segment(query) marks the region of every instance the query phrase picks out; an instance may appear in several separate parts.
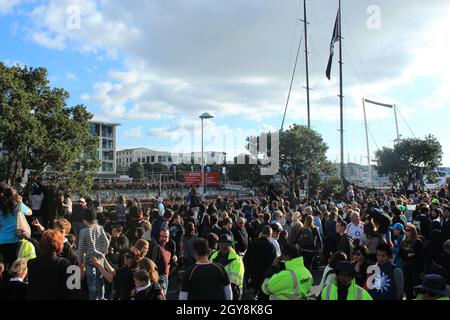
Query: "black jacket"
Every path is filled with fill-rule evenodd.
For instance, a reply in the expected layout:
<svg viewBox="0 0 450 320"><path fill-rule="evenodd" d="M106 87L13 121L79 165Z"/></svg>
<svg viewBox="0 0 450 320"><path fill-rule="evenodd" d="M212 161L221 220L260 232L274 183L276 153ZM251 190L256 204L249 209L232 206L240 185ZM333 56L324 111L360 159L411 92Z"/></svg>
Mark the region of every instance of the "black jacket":
<svg viewBox="0 0 450 320"><path fill-rule="evenodd" d="M73 292L67 286L67 280L70 275L67 273L67 269L71 264L67 259L55 256L41 256L29 261L28 262L28 293L27 298L30 300L62 300L71 299L73 296Z"/></svg>
<svg viewBox="0 0 450 320"><path fill-rule="evenodd" d="M419 239L413 242L405 240L401 243L399 251L399 257L402 258L404 267L413 268L417 269L419 272L423 271L424 265L424 256L425 246L423 242ZM409 256L410 253L414 253L414 255L410 257Z"/></svg>
<svg viewBox="0 0 450 320"><path fill-rule="evenodd" d="M252 281L249 285L256 289L260 289L260 287L264 279L266 274L270 269L274 260L276 257L276 250L272 243L265 237L262 237L258 239L253 241L249 246L249 248L243 260L244 260L245 269L248 273Z"/></svg>
<svg viewBox="0 0 450 320"><path fill-rule="evenodd" d="M26 300L27 296L27 290L28 286L26 283L17 281L8 281L1 287L0 294L0 300L16 301L19 300Z"/></svg>
<svg viewBox="0 0 450 320"><path fill-rule="evenodd" d="M235 245L235 249L238 253L242 253L246 251L248 248L248 234L246 229L245 228L239 229L235 226L232 230L233 236L235 241L236 241Z"/></svg>
<svg viewBox="0 0 450 320"><path fill-rule="evenodd" d="M353 241L351 237L351 236L346 233L342 236L338 236L337 252L338 251L340 251L345 253L348 261L352 261Z"/></svg>
<svg viewBox="0 0 450 320"><path fill-rule="evenodd" d="M442 222L442 228L443 240L446 241L446 240L450 239L450 219L446 218L444 218Z"/></svg>
<svg viewBox="0 0 450 320"><path fill-rule="evenodd" d="M159 284L155 283L157 284L153 284L148 288L139 292L134 296L133 300L165 300L163 294L162 290Z"/></svg>

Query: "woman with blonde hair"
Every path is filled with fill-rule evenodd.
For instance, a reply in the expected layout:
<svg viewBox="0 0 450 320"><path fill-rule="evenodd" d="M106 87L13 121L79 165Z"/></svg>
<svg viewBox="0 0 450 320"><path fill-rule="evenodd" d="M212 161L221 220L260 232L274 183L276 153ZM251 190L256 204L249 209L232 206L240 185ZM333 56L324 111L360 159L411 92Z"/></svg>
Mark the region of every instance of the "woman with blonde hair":
<svg viewBox="0 0 450 320"><path fill-rule="evenodd" d="M289 243L295 243L296 240L303 225L301 221L302 217L300 212L297 211L292 214L292 220L289 233L288 238Z"/></svg>
<svg viewBox="0 0 450 320"><path fill-rule="evenodd" d="M305 222L303 228L301 228L298 238L296 243L299 245L304 261L305 267L311 270L314 256L319 252L322 246L322 240L320 236L319 230L314 223L314 217L308 214L305 218Z"/></svg>
<svg viewBox="0 0 450 320"><path fill-rule="evenodd" d="M138 269L147 271L149 273L151 282L158 283L159 279L159 277L158 270L156 265L151 259L147 258L144 258L138 262Z"/></svg>
<svg viewBox="0 0 450 320"><path fill-rule="evenodd" d="M156 265L151 259L145 258L138 262L138 271L134 274L134 278L136 287L131 294L133 300L166 300L164 293L164 291L159 283L159 279L158 270Z"/></svg>

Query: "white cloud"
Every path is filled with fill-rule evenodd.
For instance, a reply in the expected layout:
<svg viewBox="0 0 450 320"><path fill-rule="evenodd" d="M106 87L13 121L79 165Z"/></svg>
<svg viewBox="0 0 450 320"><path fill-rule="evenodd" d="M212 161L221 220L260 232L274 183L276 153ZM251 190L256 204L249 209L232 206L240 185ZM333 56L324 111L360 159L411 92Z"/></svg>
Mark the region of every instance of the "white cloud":
<svg viewBox="0 0 450 320"><path fill-rule="evenodd" d="M297 19L303 12L298 0L286 0L281 4L273 0L216 1L213 7L208 0L134 1L50 0L32 11L30 33L34 41L46 47L62 50L68 48L96 54L99 60L118 59L123 65L122 70L111 70L106 79L95 84L91 92L84 97L93 105L99 107L101 118L124 120L195 118L205 109L220 118L251 119L262 121L271 117L282 117L301 26ZM404 115L413 117L421 114L424 106L441 110L450 103L450 86L447 32L450 28L450 5L442 0L419 1L403 0L355 0L344 3L344 86L346 122L362 123L362 97L400 105ZM335 124L339 119L337 59L335 56L331 82L326 80L324 74L337 4L331 5L328 0L318 0L309 2L310 18L310 44L311 115L313 121L324 121ZM289 121L305 123L306 109L303 56L301 55L287 116ZM368 30L366 8L373 3L381 7L381 30ZM81 10L81 28L76 30L67 28L67 10L68 5L78 5ZM369 121L392 121L392 111L380 108L367 108ZM405 107L400 99L402 92L415 91L417 102ZM431 89L421 90L420 82L428 79ZM155 128L157 135L170 134L163 128ZM93 74L98 71L85 69Z"/></svg>
<svg viewBox="0 0 450 320"><path fill-rule="evenodd" d="M0 14L5 14L11 12L13 8L22 2L24 2L24 0L0 0Z"/></svg>
<svg viewBox="0 0 450 320"><path fill-rule="evenodd" d="M30 35L32 40L40 45L49 49L54 49L61 50L65 49L64 37L61 35L57 35L53 37L48 33L46 32L35 32Z"/></svg>
<svg viewBox="0 0 450 320"><path fill-rule="evenodd" d="M65 79L69 81L73 81L77 79L77 76L74 74L70 72L68 72L65 77Z"/></svg>
<svg viewBox="0 0 450 320"><path fill-rule="evenodd" d="M143 136L142 127L137 127L129 130L124 131L124 132L123 136L125 137L138 138L142 138Z"/></svg>

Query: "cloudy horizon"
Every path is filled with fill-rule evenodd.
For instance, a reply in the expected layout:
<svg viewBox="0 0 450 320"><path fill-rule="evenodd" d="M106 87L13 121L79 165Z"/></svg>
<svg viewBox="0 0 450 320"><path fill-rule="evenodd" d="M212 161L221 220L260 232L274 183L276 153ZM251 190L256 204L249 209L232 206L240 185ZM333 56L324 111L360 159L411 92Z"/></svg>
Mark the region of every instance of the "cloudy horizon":
<svg viewBox="0 0 450 320"><path fill-rule="evenodd" d="M0 22L2 29L3 48L0 59L9 65L18 64L48 68L52 86L65 88L71 93L70 104L85 104L98 120L119 122L118 148L145 147L157 150L175 150L190 146L198 152L200 113L208 111L216 118L205 122L205 149L235 154L243 149L245 133L280 129L298 42L302 32L303 0L264 0L230 1L185 0L157 1L137 0L127 1L109 0L0 0ZM345 160L366 163L366 149L362 107L362 97L398 105L400 133L404 137L434 135L441 141L444 153L443 164L450 167L450 138L446 133L450 87L447 32L450 28L450 3L434 0L427 1L411 0L344 0L343 5L343 43L345 118ZM329 146L328 156L331 161L338 161L339 151L338 58L334 57L331 82L326 79L325 71L338 0L315 0L308 2L311 102L311 123ZM371 153L384 146L392 147L396 135L393 110L367 105ZM299 61L285 127L293 123L306 124L306 104L303 49Z"/></svg>

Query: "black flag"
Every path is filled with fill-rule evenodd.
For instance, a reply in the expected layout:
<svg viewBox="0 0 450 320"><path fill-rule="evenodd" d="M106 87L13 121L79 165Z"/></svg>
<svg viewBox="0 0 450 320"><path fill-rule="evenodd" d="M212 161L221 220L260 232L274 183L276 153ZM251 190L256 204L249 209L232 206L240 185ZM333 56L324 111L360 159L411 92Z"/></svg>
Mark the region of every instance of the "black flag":
<svg viewBox="0 0 450 320"><path fill-rule="evenodd" d="M335 23L333 34L330 45L330 54L326 72L326 75L329 80L332 78L330 78L332 63L334 52L334 45L338 40L339 42L341 37L340 22L340 10L338 10L338 11Z"/></svg>

